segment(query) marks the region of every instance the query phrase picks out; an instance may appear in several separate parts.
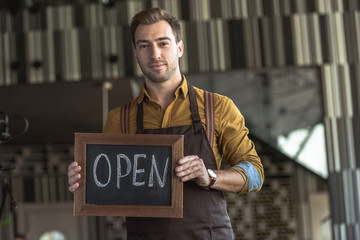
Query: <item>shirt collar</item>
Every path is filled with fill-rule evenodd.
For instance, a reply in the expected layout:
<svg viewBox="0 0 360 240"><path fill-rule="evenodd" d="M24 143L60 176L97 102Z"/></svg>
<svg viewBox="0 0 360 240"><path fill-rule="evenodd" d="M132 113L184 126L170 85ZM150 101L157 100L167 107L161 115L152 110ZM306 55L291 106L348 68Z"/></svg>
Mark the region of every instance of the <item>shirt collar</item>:
<svg viewBox="0 0 360 240"><path fill-rule="evenodd" d="M182 97L186 98L188 94L188 88L187 81L184 75L182 75L182 82L181 84L175 92L176 99L177 98L180 96L184 96ZM147 99L150 99L150 96L147 90L144 82L141 89L140 93L138 97L138 104Z"/></svg>

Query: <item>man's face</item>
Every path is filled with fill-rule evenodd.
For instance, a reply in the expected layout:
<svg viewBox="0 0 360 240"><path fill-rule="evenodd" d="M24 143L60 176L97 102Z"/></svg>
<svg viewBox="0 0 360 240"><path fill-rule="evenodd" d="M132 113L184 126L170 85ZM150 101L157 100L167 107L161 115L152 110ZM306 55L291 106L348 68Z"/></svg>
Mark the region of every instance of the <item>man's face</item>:
<svg viewBox="0 0 360 240"><path fill-rule="evenodd" d="M171 26L165 21L163 20L156 23L149 25L140 24L135 31L135 48L134 50L136 58L143 73L148 80L158 83L166 81L170 79L177 74L180 76L179 63L178 59L183 55L183 45L182 41L176 42Z"/></svg>

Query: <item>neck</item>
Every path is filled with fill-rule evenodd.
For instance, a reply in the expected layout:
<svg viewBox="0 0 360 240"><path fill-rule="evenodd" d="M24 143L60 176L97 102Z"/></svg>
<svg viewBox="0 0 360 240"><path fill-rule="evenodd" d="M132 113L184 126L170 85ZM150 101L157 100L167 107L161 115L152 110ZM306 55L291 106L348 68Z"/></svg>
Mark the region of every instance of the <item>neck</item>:
<svg viewBox="0 0 360 240"><path fill-rule="evenodd" d="M182 82L182 78L180 74L178 77L173 79L174 80L168 80L160 83L156 83L149 80L148 81L145 77L145 82L146 88L152 100L159 104L162 108L162 109L164 113L166 109L171 103L175 98L175 93L176 89L180 86Z"/></svg>

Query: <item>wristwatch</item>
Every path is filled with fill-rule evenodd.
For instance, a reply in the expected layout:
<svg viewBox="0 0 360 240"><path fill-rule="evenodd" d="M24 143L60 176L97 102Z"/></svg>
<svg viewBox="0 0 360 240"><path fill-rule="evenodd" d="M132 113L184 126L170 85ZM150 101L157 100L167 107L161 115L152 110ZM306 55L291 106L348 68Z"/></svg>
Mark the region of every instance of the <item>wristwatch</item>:
<svg viewBox="0 0 360 240"><path fill-rule="evenodd" d="M216 174L213 170L209 169L207 169L210 179L211 180L209 185L206 187L207 189L214 185L214 183L215 183L217 179L217 175Z"/></svg>

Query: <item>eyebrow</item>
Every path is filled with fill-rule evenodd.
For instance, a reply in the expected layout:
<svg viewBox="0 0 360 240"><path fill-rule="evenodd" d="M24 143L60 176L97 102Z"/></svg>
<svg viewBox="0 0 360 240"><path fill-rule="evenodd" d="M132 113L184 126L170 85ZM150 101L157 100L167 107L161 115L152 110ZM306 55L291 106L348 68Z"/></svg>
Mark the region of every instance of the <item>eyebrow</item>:
<svg viewBox="0 0 360 240"><path fill-rule="evenodd" d="M167 37L163 37L155 39L155 42L166 40L170 40L171 42L171 38ZM148 40L138 40L136 43L136 45L143 43L149 43L152 41Z"/></svg>

